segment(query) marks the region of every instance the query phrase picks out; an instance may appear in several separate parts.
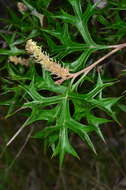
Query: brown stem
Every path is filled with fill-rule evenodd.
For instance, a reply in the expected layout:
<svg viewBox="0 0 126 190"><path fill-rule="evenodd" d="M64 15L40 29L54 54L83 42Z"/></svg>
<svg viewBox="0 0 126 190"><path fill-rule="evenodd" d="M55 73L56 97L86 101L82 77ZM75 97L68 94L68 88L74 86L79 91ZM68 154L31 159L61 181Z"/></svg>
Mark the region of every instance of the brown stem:
<svg viewBox="0 0 126 190"><path fill-rule="evenodd" d="M110 56L123 48L126 47L126 43L123 43L125 44L121 44L112 46L110 47L115 48L110 52L108 53L104 56L98 60L96 61L91 65L78 72L74 73L71 73L66 80L71 79L69 78L74 78L74 79L78 76L83 73L85 73L86 76L96 65L97 65ZM60 85L64 80L61 79L59 82ZM58 84L58 81L57 82Z"/></svg>
<svg viewBox="0 0 126 190"><path fill-rule="evenodd" d="M118 47L107 54L95 62L91 65L78 72L72 75L75 75L73 77L75 78L81 74L83 73L87 74L89 72L97 65L110 56L116 52L124 47L125 46L120 46L122 47Z"/></svg>

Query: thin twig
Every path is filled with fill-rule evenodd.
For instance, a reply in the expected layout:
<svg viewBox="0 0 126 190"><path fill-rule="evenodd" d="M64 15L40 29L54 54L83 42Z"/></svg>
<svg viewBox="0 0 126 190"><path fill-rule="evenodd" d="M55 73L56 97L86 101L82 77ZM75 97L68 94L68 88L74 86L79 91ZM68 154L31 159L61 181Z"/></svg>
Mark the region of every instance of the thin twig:
<svg viewBox="0 0 126 190"><path fill-rule="evenodd" d="M18 152L14 159L10 165L7 169L7 171L10 170L15 162L21 154L29 140L33 131L33 126L27 136L23 145Z"/></svg>
<svg viewBox="0 0 126 190"><path fill-rule="evenodd" d="M26 126L27 121L28 123L29 117L25 122L20 128L13 136L8 142L6 145L7 146L9 146L12 142L19 134L27 125Z"/></svg>

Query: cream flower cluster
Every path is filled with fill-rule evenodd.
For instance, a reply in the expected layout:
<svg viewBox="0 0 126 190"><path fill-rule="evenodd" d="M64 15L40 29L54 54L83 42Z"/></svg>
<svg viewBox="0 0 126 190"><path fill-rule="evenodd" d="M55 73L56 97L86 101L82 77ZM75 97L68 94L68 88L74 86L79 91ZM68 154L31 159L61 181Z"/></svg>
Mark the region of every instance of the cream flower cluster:
<svg viewBox="0 0 126 190"><path fill-rule="evenodd" d="M28 62L29 64L29 59L27 59L15 56L10 56L9 59L9 61L13 62L15 65L20 64L25 66L29 66Z"/></svg>
<svg viewBox="0 0 126 190"><path fill-rule="evenodd" d="M53 74L60 78L64 79L64 80L68 78L70 76L69 69L67 68L61 67L61 65L53 61L54 60L50 58L46 53L42 52L41 47L37 46L36 42L32 41L32 39L31 39L27 41L26 46L26 51L34 57L36 62L40 63L43 67L45 69L49 71Z"/></svg>

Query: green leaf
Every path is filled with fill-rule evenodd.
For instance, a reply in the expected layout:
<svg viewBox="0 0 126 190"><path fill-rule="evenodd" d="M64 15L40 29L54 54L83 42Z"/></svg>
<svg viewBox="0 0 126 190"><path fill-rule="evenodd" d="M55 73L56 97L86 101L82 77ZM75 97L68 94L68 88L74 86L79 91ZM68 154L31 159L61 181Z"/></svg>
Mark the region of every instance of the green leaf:
<svg viewBox="0 0 126 190"><path fill-rule="evenodd" d="M113 82L109 83L101 84L97 83L96 87L88 93L84 95L86 97L84 98L88 98L86 99L90 98L88 99L96 97L104 88L111 86L115 83Z"/></svg>
<svg viewBox="0 0 126 190"><path fill-rule="evenodd" d="M51 17L53 18L57 18L62 19L65 21L63 22L74 24L76 21L77 23L77 21L76 17L69 14L63 10L61 10L61 15L57 15L55 17L55 15Z"/></svg>
<svg viewBox="0 0 126 190"><path fill-rule="evenodd" d="M66 93L66 95L61 103L60 111L61 109L60 115L58 120L57 118L57 125L62 125L60 126L66 127L66 121L70 119L70 115L69 104L68 96Z"/></svg>
<svg viewBox="0 0 126 190"><path fill-rule="evenodd" d="M97 127L99 127L99 125L109 122L110 122L112 121L105 118L97 117L90 113L87 113L87 119L90 124L93 125Z"/></svg>
<svg viewBox="0 0 126 190"><path fill-rule="evenodd" d="M14 47L10 50L4 49L0 49L0 54L3 55L13 56L18 55L24 54L26 52L23 50L21 50L15 47Z"/></svg>
<svg viewBox="0 0 126 190"><path fill-rule="evenodd" d="M37 97L39 98L39 96L42 98L40 100L36 99L36 100L25 103L24 104L22 108L24 109L25 108L30 108L36 105L39 105L43 107L55 104L59 103L60 101L64 99L64 97L59 95L60 96L55 96L47 98L43 97L40 95L38 96L34 96L34 98L38 98ZM30 95L32 96L31 93ZM38 94L33 94L36 95Z"/></svg>
<svg viewBox="0 0 126 190"><path fill-rule="evenodd" d="M98 135L103 141L104 143L105 141L105 140L101 131L99 127L101 124L104 124L112 121L104 118L97 117L90 113L87 113L87 120L90 126L91 125L92 125L96 127L95 130Z"/></svg>
<svg viewBox="0 0 126 190"><path fill-rule="evenodd" d="M122 98L120 97L116 98L101 98L100 100L92 99L88 100L90 99L86 100L91 103L91 104L104 111L110 116L119 124L120 124L116 117L115 111L114 113L112 110L112 106L114 106L114 104L115 104Z"/></svg>
<svg viewBox="0 0 126 190"><path fill-rule="evenodd" d="M92 143L88 134L90 132L95 131L95 128L92 126L87 126L80 123L72 119L71 120L67 122L69 129L70 129L76 133L78 134L78 137L79 135L81 139L88 144L91 149L96 153L93 143Z"/></svg>
<svg viewBox="0 0 126 190"><path fill-rule="evenodd" d="M79 157L76 152L70 144L69 141L68 136L68 132L67 128L62 128L61 130L60 128L59 141L59 142L52 156L57 156L55 155L59 154L60 164L60 166L61 168L64 160L65 153L68 153L74 156L75 157L79 158Z"/></svg>
<svg viewBox="0 0 126 190"><path fill-rule="evenodd" d="M36 133L33 137L34 138L40 138L40 139L49 137L49 136L53 135L51 134L60 130L60 127L56 126L48 126L50 127L46 127L42 130ZM51 138L52 137L50 137L50 138Z"/></svg>
<svg viewBox="0 0 126 190"><path fill-rule="evenodd" d="M118 106L120 109L121 110L124 112L126 112L126 105L122 104L118 104Z"/></svg>
<svg viewBox="0 0 126 190"><path fill-rule="evenodd" d="M86 63L88 59L93 52L95 50L91 49L89 49L87 50L82 52L82 54L74 61L70 64L70 70L73 72L81 70L81 69L85 68ZM76 84L75 86L77 86L77 81Z"/></svg>
<svg viewBox="0 0 126 190"><path fill-rule="evenodd" d="M79 16L81 19L82 15L82 11L81 4L81 0L68 0L69 2L72 6L74 11L78 18Z"/></svg>

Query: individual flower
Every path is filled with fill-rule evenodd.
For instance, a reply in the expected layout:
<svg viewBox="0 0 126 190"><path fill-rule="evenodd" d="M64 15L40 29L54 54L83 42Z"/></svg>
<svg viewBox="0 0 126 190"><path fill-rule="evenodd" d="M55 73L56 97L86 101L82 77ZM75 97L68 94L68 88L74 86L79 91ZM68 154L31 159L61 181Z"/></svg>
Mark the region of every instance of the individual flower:
<svg viewBox="0 0 126 190"><path fill-rule="evenodd" d="M17 5L19 11L22 12L28 11L27 10L27 8L24 3L20 2L18 2Z"/></svg>

